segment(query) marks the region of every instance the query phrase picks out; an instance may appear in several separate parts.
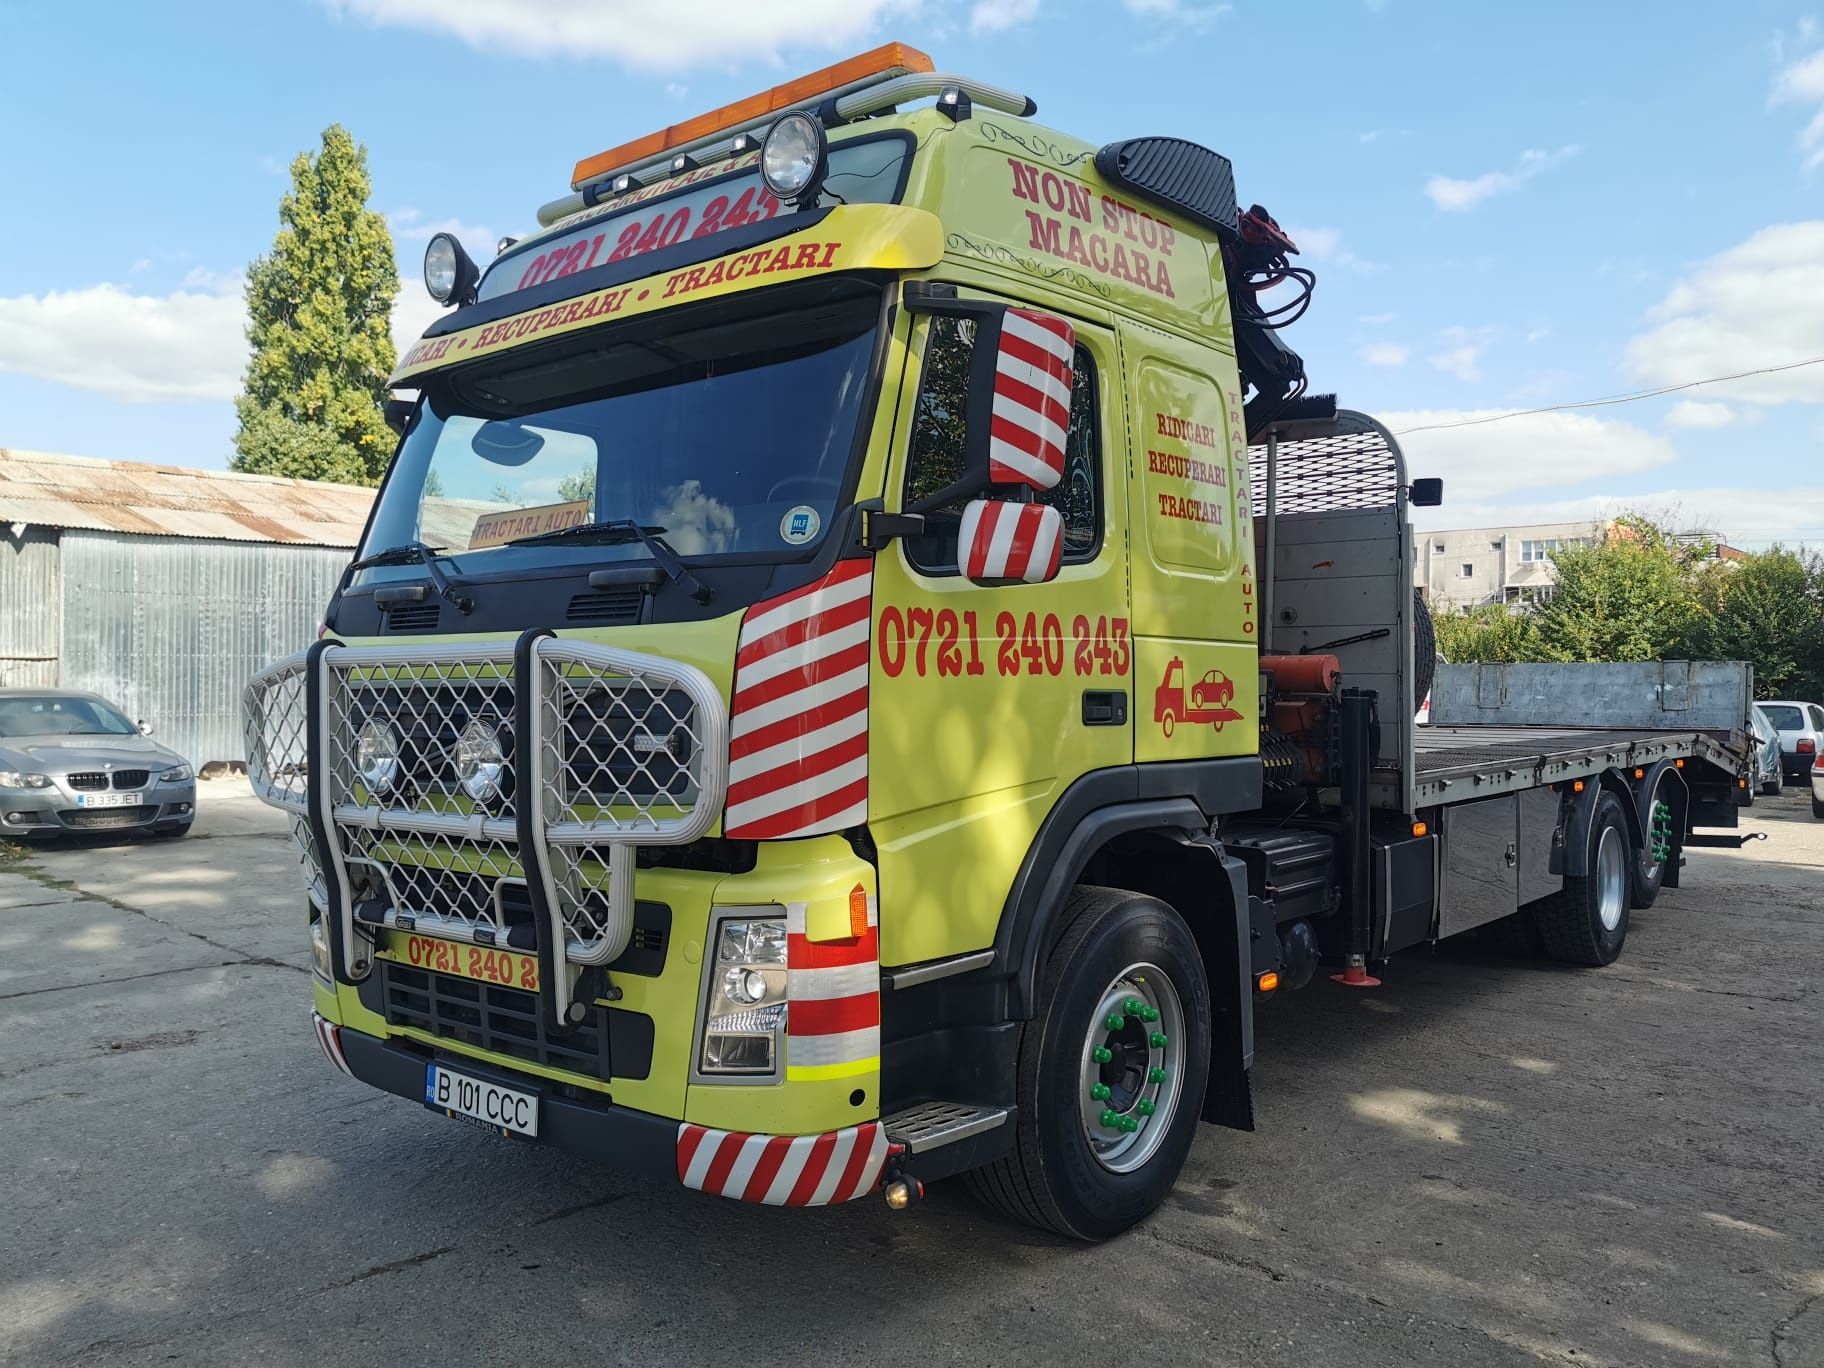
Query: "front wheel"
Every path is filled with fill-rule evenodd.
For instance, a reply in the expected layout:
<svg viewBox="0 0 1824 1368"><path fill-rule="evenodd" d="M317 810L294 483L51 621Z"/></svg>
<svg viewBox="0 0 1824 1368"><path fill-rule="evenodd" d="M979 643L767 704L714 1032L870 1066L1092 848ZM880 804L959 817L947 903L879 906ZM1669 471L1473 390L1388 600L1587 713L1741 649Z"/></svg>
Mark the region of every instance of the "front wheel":
<svg viewBox="0 0 1824 1368"><path fill-rule="evenodd" d="M1782 782L1780 778L1776 777L1762 783L1760 787L1761 796L1772 797L1780 797L1782 790Z"/></svg>
<svg viewBox="0 0 1824 1368"><path fill-rule="evenodd" d="M1605 790L1598 799L1588 839L1586 875L1565 877L1560 891L1536 904L1535 921L1546 954L1565 963L1594 967L1610 964L1619 956L1628 931L1630 906L1630 871L1639 857L1632 850L1622 800Z"/></svg>
<svg viewBox="0 0 1824 1368"><path fill-rule="evenodd" d="M1207 979L1195 940L1177 912L1153 898L1115 889L1079 887L1064 912L1066 926L1044 966L1037 1015L1023 1030L1017 1065L1018 1120L1013 1152L967 1176L972 1191L986 1203L1019 1220L1084 1241L1104 1240L1125 1230L1155 1210L1176 1181L1195 1135L1209 1071L1212 1012Z"/></svg>

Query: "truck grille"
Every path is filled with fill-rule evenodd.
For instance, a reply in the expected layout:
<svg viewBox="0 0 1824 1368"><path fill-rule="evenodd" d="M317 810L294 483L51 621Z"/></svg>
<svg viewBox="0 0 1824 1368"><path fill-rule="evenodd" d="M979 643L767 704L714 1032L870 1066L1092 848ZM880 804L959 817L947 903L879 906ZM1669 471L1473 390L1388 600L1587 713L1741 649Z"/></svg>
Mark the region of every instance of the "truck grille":
<svg viewBox="0 0 1824 1368"><path fill-rule="evenodd" d="M566 1072L601 1079L642 1079L650 1075L653 1035L651 1018L589 1002L579 1027L565 1035L550 1035L544 1028L536 995L380 960L378 965L388 1026L413 1029L450 1042ZM611 1051L611 1032L617 1048Z"/></svg>

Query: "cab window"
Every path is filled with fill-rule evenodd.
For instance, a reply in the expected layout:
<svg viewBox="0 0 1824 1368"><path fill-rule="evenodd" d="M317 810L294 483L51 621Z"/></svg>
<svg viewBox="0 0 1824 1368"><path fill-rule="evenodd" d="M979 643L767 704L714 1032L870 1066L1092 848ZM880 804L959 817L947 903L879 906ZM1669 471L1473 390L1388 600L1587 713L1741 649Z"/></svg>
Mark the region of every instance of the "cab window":
<svg viewBox="0 0 1824 1368"><path fill-rule="evenodd" d="M973 320L939 315L931 320L920 392L913 416L904 503L907 507L960 481L964 475L968 383L975 328ZM1076 347L1064 476L1053 489L1034 495L1038 501L1058 507L1064 523L1063 563L1093 561L1099 549L1101 529L1100 447L1093 359L1082 344ZM964 500L926 512L926 532L904 543L913 566L926 574L957 574L957 540Z"/></svg>

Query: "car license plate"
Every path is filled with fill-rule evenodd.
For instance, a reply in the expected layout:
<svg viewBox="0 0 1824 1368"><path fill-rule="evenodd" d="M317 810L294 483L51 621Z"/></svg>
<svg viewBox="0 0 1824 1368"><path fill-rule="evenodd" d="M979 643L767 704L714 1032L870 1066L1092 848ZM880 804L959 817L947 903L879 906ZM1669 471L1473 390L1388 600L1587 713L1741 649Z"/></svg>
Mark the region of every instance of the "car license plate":
<svg viewBox="0 0 1824 1368"><path fill-rule="evenodd" d="M142 794L138 792L109 792L105 793L86 793L77 795L78 806L82 808L107 808L137 806L142 802Z"/></svg>
<svg viewBox="0 0 1824 1368"><path fill-rule="evenodd" d="M425 1100L427 1105L452 1117L472 1120L499 1132L537 1137L538 1132L538 1098L535 1094L509 1088L459 1073L437 1064L429 1064L426 1073Z"/></svg>

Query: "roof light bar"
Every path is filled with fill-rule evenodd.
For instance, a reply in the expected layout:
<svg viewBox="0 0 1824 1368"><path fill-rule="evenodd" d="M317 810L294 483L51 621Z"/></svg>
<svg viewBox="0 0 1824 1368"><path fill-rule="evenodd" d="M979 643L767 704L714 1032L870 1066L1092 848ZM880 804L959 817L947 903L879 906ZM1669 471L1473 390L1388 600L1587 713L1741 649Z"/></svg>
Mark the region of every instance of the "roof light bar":
<svg viewBox="0 0 1824 1368"><path fill-rule="evenodd" d="M577 162L571 185L576 188L624 166L638 163L685 147L732 128L766 121L772 115L856 88L911 73L929 73L934 67L928 54L895 41L793 80Z"/></svg>

